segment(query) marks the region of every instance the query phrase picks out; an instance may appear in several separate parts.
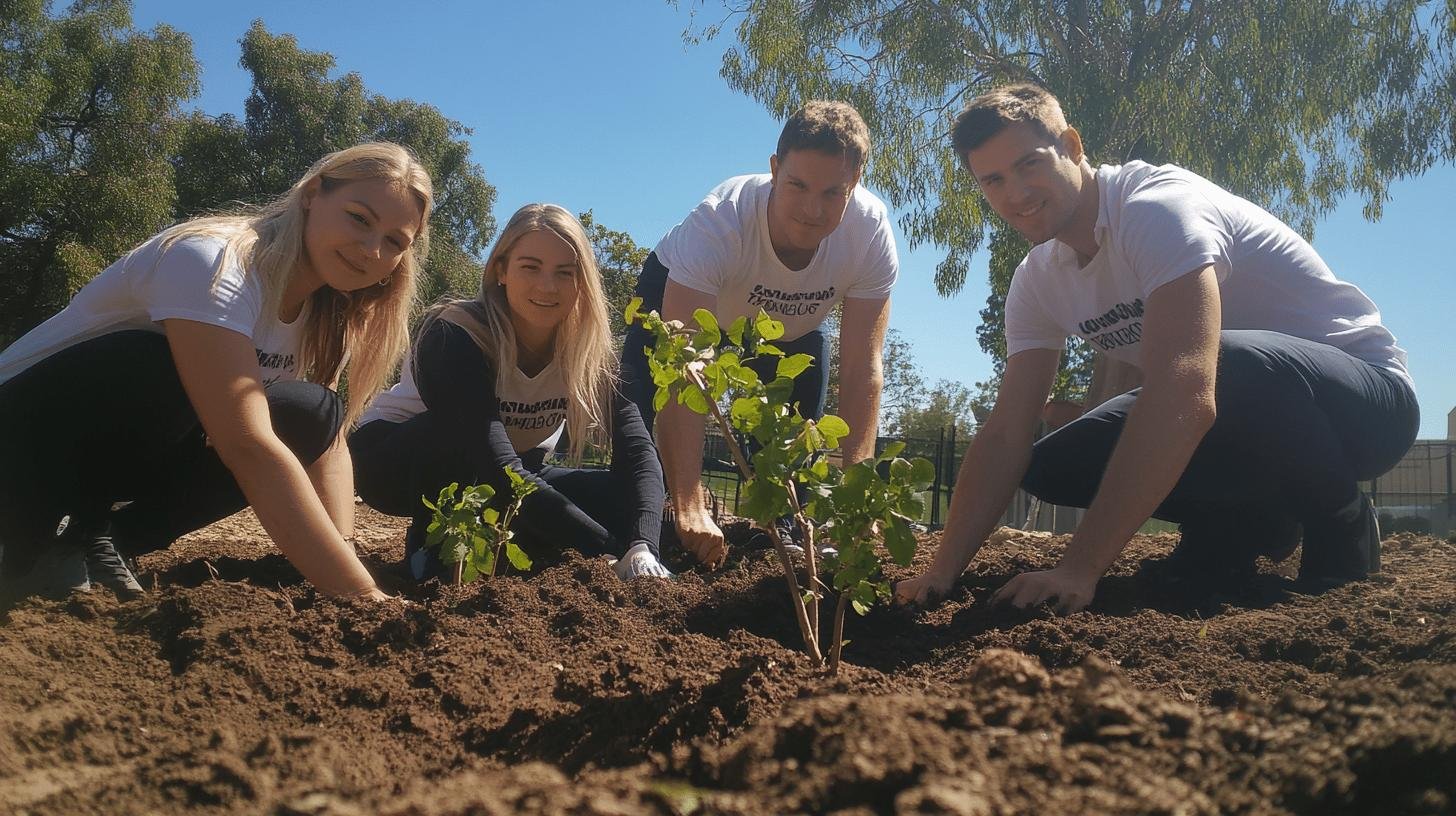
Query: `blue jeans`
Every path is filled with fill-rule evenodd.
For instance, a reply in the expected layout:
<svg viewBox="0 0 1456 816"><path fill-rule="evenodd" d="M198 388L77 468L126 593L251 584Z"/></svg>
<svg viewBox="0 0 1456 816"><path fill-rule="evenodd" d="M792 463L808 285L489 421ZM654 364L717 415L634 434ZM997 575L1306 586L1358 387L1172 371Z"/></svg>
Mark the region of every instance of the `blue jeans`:
<svg viewBox="0 0 1456 816"><path fill-rule="evenodd" d="M1229 330L1222 331L1215 391L1216 419L1154 517L1183 524L1248 527L1277 516L1304 524L1307 531L1352 519L1362 507L1358 483L1389 471L1410 448L1419 427L1419 411L1413 389L1395 373L1355 358L1333 346L1269 331ZM1113 398L1037 442L1022 487L1042 500L1065 506L1088 507L1101 484L1103 473L1140 389Z"/></svg>

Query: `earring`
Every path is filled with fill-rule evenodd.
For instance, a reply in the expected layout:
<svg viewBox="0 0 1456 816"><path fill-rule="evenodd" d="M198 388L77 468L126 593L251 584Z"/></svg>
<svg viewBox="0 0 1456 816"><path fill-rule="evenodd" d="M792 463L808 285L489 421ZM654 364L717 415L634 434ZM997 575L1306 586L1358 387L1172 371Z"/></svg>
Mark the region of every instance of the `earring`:
<svg viewBox="0 0 1456 816"><path fill-rule="evenodd" d="M376 285L381 287L385 287L389 285L392 279L392 274L387 276L376 284Z"/></svg>

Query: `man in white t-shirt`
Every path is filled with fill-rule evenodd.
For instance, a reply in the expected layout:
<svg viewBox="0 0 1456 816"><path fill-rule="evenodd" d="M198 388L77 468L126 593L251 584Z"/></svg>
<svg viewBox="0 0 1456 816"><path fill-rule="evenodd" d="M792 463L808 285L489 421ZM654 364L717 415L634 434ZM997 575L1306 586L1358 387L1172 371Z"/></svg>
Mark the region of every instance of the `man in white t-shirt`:
<svg viewBox="0 0 1456 816"><path fill-rule="evenodd" d="M840 335L840 413L852 430L843 445L846 464L860 461L873 455L882 378L881 354L889 313L889 295L898 273L897 255L886 206L859 183L870 150L868 130L857 112L844 102L809 102L786 122L767 174L734 177L722 183L661 240L644 265L636 290L645 310L658 309L665 319L691 323L694 310L708 308L723 326L742 315L754 316L761 309L786 326L783 340L774 343L788 354L809 353L815 364L797 379L792 399L805 417L821 416L827 387L828 343L821 327L836 305L842 304ZM677 532L684 548L706 564L718 564L726 553L723 534L708 512L700 486L705 419L671 402L662 412L657 435ZM637 403L650 431L654 428L653 387L644 352L649 339L640 326L629 329L622 358L626 393Z"/></svg>
<svg viewBox="0 0 1456 816"><path fill-rule="evenodd" d="M1006 301L1007 360L998 401L964 459L940 548L927 572L897 585L901 602L926 602L946 592L974 557L1019 485L1048 502L1089 508L1056 568L1015 576L992 599L1024 607L1055 599L1060 612L1076 611L1091 602L1098 581L1139 527L1151 516L1181 523L1182 539L1171 557L1147 572L1186 591L1233 589L1252 578L1256 557L1286 558L1303 539L1299 586L1317 591L1379 570L1379 534L1372 505L1357 484L1390 469L1412 444L1419 411L1404 356L1372 302L1357 287L1337 280L1309 243L1269 213L1184 169L1136 162L1093 169L1054 97L1036 86L1016 84L973 99L953 127L953 145L993 209L1035 246L1015 272ZM1069 335L1141 370L1144 386L1100 405L1033 445L1034 434Z"/></svg>

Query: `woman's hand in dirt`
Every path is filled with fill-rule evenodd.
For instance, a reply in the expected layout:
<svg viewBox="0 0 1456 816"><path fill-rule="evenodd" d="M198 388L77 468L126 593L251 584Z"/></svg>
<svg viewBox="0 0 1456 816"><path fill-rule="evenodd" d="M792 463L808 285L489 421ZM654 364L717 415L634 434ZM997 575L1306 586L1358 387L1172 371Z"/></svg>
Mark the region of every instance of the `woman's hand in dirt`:
<svg viewBox="0 0 1456 816"><path fill-rule="evenodd" d="M1070 614L1084 609L1093 598L1098 580L1096 576L1090 577L1062 566L1050 570L1025 573L1015 576L991 597L992 604L1008 604L1023 609L1056 599L1055 609L1060 614Z"/></svg>
<svg viewBox="0 0 1456 816"><path fill-rule="evenodd" d="M925 573L902 581L895 585L895 604L900 605L912 604L919 606L930 606L940 601L949 591L955 581L954 577L947 579L928 569Z"/></svg>

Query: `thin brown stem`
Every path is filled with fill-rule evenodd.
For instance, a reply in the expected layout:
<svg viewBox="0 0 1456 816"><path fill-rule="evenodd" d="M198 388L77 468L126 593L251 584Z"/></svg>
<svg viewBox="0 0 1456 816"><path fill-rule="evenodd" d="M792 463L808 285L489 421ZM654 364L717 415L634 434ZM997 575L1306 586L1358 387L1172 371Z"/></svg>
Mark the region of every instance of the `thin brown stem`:
<svg viewBox="0 0 1456 816"><path fill-rule="evenodd" d="M775 527L770 525L768 533L778 555L792 599L792 605L806 649L815 667L823 666L824 661L815 632L810 625L797 577L787 550Z"/></svg>
<svg viewBox="0 0 1456 816"><path fill-rule="evenodd" d="M723 434L727 445L742 476L746 479L754 478L754 473L746 457L738 444L731 425L722 413L707 386L697 371L689 369L688 374L693 385L701 391L712 415L717 422Z"/></svg>
<svg viewBox="0 0 1456 816"><path fill-rule="evenodd" d="M775 527L769 524L768 533L778 555L790 592L793 609L808 654L816 667L823 665L823 656L818 643L817 608L815 614L815 623L811 625L791 558ZM713 399L706 385L697 371L689 370L688 374L692 384L702 392L713 416L724 433L725 440L741 474L747 479L754 479L754 473L737 442L730 425ZM797 502L791 486L790 499L797 513ZM813 582L817 584L817 576L811 573Z"/></svg>
<svg viewBox="0 0 1456 816"><path fill-rule="evenodd" d="M831 647L829 662L829 672L831 676L836 676L840 665L843 642L843 628L848 602L848 590L846 589L840 594L836 608L832 633L833 641Z"/></svg>

